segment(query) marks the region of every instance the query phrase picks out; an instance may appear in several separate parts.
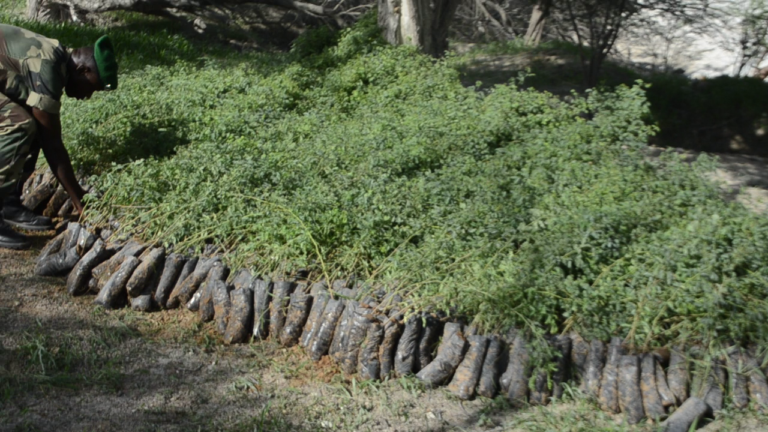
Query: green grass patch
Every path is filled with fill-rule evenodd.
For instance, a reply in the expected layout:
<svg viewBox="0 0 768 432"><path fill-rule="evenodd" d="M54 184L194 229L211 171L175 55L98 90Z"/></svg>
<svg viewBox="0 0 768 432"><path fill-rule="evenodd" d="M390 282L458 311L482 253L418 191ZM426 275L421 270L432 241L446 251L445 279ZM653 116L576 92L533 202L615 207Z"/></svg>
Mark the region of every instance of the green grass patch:
<svg viewBox="0 0 768 432"><path fill-rule="evenodd" d="M11 351L0 352L4 365L0 372L0 405L7 403L24 394L51 388L70 389L75 390L88 387L97 387L109 390L117 390L121 387L123 376L120 370L119 361L108 353L132 334L121 328L104 327L92 329L93 333L85 337L69 333L53 333L40 325L32 331L25 332L18 347Z"/></svg>

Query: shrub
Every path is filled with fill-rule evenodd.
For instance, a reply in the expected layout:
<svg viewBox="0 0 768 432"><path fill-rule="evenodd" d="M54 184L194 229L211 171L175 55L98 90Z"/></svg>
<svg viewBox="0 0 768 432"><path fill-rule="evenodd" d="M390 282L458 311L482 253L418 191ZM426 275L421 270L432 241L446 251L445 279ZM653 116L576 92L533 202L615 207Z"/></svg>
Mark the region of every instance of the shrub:
<svg viewBox="0 0 768 432"><path fill-rule="evenodd" d="M642 121L649 111L642 84L572 96L568 101L511 84L480 93L462 86L456 69L406 48L384 46L369 18L336 36L321 32L295 43L293 53L207 60L205 64L181 58L172 65L139 68L122 76L121 91L101 95L89 104L66 104L64 122L74 161L91 172L104 197L88 206L87 217L96 224L117 217L124 231L183 248L215 243L228 252L226 258L233 267L248 266L267 276L309 268L313 277L331 278L352 273L408 295L414 308L438 308L471 318L489 330L523 325L539 334L574 329L589 337L625 336L636 346L649 347L674 341L746 339L766 343L768 333L766 296L767 222L738 205L724 202L700 173L712 167L712 160L686 165L671 154L654 163L644 158L643 147L655 129Z"/></svg>

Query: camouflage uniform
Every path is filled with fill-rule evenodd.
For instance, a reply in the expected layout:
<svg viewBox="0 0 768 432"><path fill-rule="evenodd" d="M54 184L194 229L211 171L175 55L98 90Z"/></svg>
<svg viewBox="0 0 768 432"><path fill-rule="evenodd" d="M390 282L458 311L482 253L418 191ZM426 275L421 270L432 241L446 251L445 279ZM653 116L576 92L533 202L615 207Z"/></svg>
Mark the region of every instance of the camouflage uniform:
<svg viewBox="0 0 768 432"><path fill-rule="evenodd" d="M28 160L33 169L40 149L36 141L36 122L31 113L33 107L58 116L61 105L60 100L68 77L67 64L71 53L57 41L14 26L0 24L0 200L14 191Z"/></svg>

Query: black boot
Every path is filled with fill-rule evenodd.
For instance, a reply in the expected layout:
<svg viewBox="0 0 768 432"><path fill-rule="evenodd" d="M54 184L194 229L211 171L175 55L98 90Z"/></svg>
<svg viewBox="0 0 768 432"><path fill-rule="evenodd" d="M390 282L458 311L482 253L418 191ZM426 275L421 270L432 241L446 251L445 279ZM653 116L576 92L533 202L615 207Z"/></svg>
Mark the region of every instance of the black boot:
<svg viewBox="0 0 768 432"><path fill-rule="evenodd" d="M5 248L19 250L29 248L31 244L27 236L16 232L0 217L0 248Z"/></svg>
<svg viewBox="0 0 768 432"><path fill-rule="evenodd" d="M2 217L9 225L27 230L36 231L41 231L50 230L54 228L52 221L50 218L36 214L27 208L23 206L19 198L13 195L3 199L2 210Z"/></svg>

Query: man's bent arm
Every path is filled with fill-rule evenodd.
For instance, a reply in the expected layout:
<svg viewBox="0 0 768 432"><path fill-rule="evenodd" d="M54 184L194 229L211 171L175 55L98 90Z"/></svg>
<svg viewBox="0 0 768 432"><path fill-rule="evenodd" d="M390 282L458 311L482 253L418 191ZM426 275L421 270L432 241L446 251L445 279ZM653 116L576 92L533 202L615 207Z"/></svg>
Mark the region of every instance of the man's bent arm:
<svg viewBox="0 0 768 432"><path fill-rule="evenodd" d="M59 115L51 114L33 107L32 113L38 124L38 131L42 150L47 161L52 171L67 192L75 208L78 213L82 212L83 207L81 201L82 198L85 193L77 181L74 173L68 153L63 144L61 132L61 124Z"/></svg>

